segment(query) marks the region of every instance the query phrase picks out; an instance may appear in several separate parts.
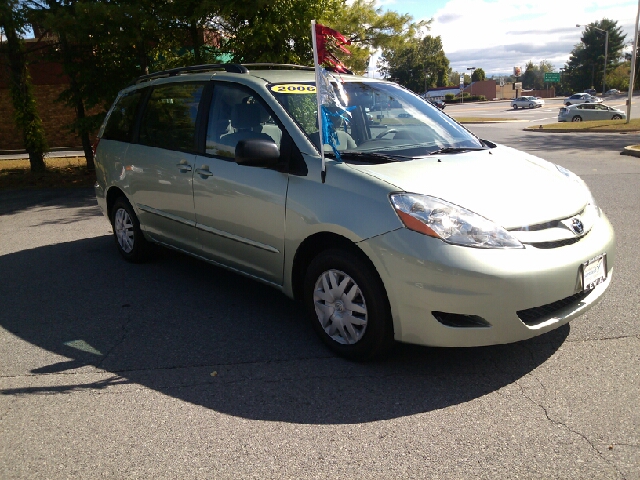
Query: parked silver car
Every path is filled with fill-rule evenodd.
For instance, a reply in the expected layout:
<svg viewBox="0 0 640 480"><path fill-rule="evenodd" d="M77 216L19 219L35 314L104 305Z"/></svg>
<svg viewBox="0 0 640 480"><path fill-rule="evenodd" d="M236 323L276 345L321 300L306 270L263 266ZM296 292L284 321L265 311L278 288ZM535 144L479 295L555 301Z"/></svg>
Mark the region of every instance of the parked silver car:
<svg viewBox="0 0 640 480"><path fill-rule="evenodd" d="M626 119L626 113L618 109L601 104L586 104L572 105L560 108L558 116L558 122L577 122L595 120L611 120Z"/></svg>
<svg viewBox="0 0 640 480"><path fill-rule="evenodd" d="M540 107L544 106L544 100L540 98L533 96L522 96L516 98L511 102L511 106L513 109L524 108L531 108Z"/></svg>
<svg viewBox="0 0 640 480"><path fill-rule="evenodd" d="M613 229L582 179L564 168L528 154L478 138L434 106L394 83L344 74L332 81L337 95L346 102L343 109L322 111L331 118L326 130L340 148L328 149L326 179L321 173L321 149L314 70L306 67L225 64L176 69L142 77L119 94L100 131L96 154L97 178L95 189L98 203L111 223L117 248L124 259L135 263L148 259L150 243L169 247L258 280L303 303L318 335L334 351L348 358L365 359L384 351L395 341L436 346L466 347L513 342L534 337L565 324L596 304L610 285L616 252ZM393 105L394 115L377 114L375 123L367 121L367 111L376 103Z"/></svg>
<svg viewBox="0 0 640 480"><path fill-rule="evenodd" d="M566 107L567 106L576 104L589 103L600 103L603 101L600 97L593 96L587 93L576 93L565 99L564 103Z"/></svg>

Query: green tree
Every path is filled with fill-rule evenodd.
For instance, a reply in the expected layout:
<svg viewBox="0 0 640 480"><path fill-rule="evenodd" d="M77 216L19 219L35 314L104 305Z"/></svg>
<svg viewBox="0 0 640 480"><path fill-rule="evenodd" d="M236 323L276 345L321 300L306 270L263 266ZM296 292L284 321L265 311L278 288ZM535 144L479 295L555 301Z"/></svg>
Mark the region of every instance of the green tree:
<svg viewBox="0 0 640 480"><path fill-rule="evenodd" d="M445 86L449 84L449 62L443 51L441 38L428 35L422 39L413 38L407 41L401 46L391 49L382 50L386 64L381 69L381 73L415 92L425 92L429 87L438 86Z"/></svg>
<svg viewBox="0 0 640 480"><path fill-rule="evenodd" d="M366 72L371 56L378 50L388 51L402 48L404 44L414 38L421 29L428 29L431 21L414 22L412 17L407 14L399 14L393 11L385 11L381 8L376 8L376 0L356 0L351 3L341 2L338 9L327 8L321 21L327 25L339 31L353 43L349 48L352 54L344 59L344 63L353 71L360 74Z"/></svg>
<svg viewBox="0 0 640 480"><path fill-rule="evenodd" d="M3 30L7 39L6 44L6 52L9 58L10 86L15 122L23 137L23 144L29 155L30 167L32 172L45 171L44 155L47 149L44 131L38 112L29 73L24 44L20 34L24 34L26 22L23 12L16 0L7 0L0 3L0 26Z"/></svg>
<svg viewBox="0 0 640 480"><path fill-rule="evenodd" d="M622 28L617 26L617 22L606 18L587 25L582 34L581 43L575 46L565 67L565 75L568 83L574 91L581 91L587 88L593 88L597 85L602 85L602 79L604 63L605 34L594 27L609 32L609 38L607 56L607 73L617 67L624 44L625 36L622 32Z"/></svg>
<svg viewBox="0 0 640 480"><path fill-rule="evenodd" d="M486 75L483 69L481 68L476 68L473 72L471 78L472 81L475 82L480 81L484 81L486 77Z"/></svg>

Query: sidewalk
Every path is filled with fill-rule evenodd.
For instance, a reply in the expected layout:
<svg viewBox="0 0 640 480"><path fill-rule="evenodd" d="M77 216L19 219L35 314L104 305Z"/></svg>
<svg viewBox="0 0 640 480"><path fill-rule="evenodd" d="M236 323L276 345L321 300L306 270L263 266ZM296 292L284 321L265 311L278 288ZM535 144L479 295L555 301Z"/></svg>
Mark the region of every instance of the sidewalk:
<svg viewBox="0 0 640 480"><path fill-rule="evenodd" d="M45 155L45 158L53 158L76 157L84 157L84 151L75 149L76 150L68 149L53 149ZM17 150L13 151L9 150L0 150L0 161L5 160L28 159L29 157L25 150Z"/></svg>

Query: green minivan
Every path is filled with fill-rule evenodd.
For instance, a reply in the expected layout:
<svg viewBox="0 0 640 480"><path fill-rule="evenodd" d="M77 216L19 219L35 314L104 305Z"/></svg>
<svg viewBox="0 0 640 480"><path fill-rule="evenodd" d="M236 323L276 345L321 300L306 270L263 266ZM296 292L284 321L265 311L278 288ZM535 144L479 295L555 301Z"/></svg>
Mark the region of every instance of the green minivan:
<svg viewBox="0 0 640 480"><path fill-rule="evenodd" d="M610 285L615 256L614 231L583 181L567 169L525 153L478 138L438 108L399 85L379 79L333 74L331 85L345 105L326 127L334 140L332 148L321 142L314 68L287 65L253 64L220 64L175 69L144 76L120 92L101 127L96 152L98 203L111 223L119 253L130 262L147 260L151 243L169 247L263 282L304 304L316 332L333 351L348 358L362 360L382 353L396 341L433 346L468 347L513 342L539 335L565 324L597 303Z"/></svg>

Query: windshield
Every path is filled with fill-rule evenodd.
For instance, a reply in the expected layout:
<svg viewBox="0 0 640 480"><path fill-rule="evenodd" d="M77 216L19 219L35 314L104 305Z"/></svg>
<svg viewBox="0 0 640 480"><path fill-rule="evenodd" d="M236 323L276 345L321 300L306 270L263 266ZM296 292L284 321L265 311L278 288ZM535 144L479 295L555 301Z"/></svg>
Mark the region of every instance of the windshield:
<svg viewBox="0 0 640 480"><path fill-rule="evenodd" d="M480 149L484 145L468 131L428 102L395 84L367 82L345 82L340 85L345 94L347 114L333 116L331 126L337 133L337 148L345 161L368 154L379 154L399 159L414 158L445 149ZM295 121L319 151L319 134L317 118L317 104L314 83L289 84L269 84L269 90ZM332 149L325 144L325 154L332 156ZM343 152L358 155L342 155Z"/></svg>

